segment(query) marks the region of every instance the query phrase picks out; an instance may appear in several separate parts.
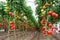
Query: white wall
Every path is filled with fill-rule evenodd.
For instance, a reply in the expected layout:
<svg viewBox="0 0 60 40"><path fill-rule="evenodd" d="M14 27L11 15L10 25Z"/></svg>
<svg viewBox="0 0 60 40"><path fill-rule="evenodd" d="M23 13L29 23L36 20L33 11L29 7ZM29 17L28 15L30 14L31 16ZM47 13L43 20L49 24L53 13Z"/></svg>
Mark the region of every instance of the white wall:
<svg viewBox="0 0 60 40"><path fill-rule="evenodd" d="M0 0L1 1L6 2L6 0Z"/></svg>

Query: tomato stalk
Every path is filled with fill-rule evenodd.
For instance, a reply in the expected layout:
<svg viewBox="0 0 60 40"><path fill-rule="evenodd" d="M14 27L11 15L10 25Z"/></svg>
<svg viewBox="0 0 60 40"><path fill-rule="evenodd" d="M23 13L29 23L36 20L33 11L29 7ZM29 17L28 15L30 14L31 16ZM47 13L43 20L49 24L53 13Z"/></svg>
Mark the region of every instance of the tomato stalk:
<svg viewBox="0 0 60 40"><path fill-rule="evenodd" d="M9 38L10 35L9 32L10 34L10 26L8 24L8 39L10 40L10 36ZM9 23L11 17L10 15L8 22Z"/></svg>
<svg viewBox="0 0 60 40"><path fill-rule="evenodd" d="M14 35L15 39L13 40L16 40L16 36L15 27L14 30ZM16 11L14 11L14 18L16 18ZM15 19L13 20L14 22L15 24Z"/></svg>
<svg viewBox="0 0 60 40"><path fill-rule="evenodd" d="M46 32L48 30L47 26L50 16L49 14L47 17L47 18L45 26L46 28ZM50 40L49 39L47 35L46 33L46 40Z"/></svg>
<svg viewBox="0 0 60 40"><path fill-rule="evenodd" d="M50 17L50 15L47 16L46 24L45 25L47 31L47 27L48 21Z"/></svg>

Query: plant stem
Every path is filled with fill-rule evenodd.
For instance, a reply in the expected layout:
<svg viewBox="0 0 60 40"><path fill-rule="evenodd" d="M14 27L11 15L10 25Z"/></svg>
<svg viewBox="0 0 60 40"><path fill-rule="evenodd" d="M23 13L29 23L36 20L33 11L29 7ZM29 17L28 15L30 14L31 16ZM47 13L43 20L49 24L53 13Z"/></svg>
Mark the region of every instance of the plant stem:
<svg viewBox="0 0 60 40"><path fill-rule="evenodd" d="M16 40L16 33L14 28L14 35L15 39L13 40ZM16 12L15 10L14 13L15 16L14 16L16 19ZM15 19L13 20L14 22L15 24Z"/></svg>
<svg viewBox="0 0 60 40"><path fill-rule="evenodd" d="M9 35L10 37L9 33L9 29L8 31L8 40L10 40L10 38Z"/></svg>
<svg viewBox="0 0 60 40"><path fill-rule="evenodd" d="M50 15L47 16L46 24L45 25L47 31L47 27L48 21L50 17Z"/></svg>

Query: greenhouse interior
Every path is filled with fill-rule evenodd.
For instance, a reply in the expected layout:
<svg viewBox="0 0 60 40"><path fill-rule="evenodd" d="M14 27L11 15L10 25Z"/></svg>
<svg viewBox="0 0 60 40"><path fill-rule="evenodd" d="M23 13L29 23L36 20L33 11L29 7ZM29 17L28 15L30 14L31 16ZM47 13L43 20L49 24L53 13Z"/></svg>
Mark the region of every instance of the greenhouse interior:
<svg viewBox="0 0 60 40"><path fill-rule="evenodd" d="M60 0L0 0L0 40L60 40Z"/></svg>

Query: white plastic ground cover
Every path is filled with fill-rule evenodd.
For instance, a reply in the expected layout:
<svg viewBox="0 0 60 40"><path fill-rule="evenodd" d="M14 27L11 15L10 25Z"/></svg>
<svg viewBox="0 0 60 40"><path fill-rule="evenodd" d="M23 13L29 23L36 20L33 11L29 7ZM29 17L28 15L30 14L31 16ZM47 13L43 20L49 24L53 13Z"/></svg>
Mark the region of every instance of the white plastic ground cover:
<svg viewBox="0 0 60 40"><path fill-rule="evenodd" d="M56 22L58 23L53 25L59 29L55 31L57 32L55 33L59 33L58 30L60 30L60 22Z"/></svg>
<svg viewBox="0 0 60 40"><path fill-rule="evenodd" d="M5 32L5 30L3 29L1 29L0 32Z"/></svg>

